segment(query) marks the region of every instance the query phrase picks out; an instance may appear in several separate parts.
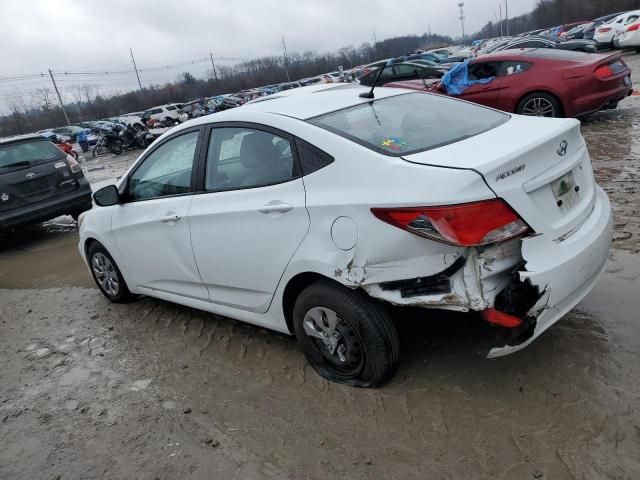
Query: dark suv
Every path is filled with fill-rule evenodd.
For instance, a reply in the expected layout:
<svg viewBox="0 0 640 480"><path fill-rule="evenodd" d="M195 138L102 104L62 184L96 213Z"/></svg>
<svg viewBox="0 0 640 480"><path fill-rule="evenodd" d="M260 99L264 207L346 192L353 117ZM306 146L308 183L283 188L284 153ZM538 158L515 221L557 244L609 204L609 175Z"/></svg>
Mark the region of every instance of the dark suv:
<svg viewBox="0 0 640 480"><path fill-rule="evenodd" d="M78 215L92 207L91 189L78 162L66 154L53 143L38 135L27 135L0 139L0 231L15 226L41 222L67 213L77 219Z"/></svg>

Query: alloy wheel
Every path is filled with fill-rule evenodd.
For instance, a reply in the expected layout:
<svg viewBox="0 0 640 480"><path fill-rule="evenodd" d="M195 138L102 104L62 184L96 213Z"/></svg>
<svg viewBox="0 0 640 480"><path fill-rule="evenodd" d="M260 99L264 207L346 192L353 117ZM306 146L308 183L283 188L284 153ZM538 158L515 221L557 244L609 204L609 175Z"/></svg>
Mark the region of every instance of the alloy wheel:
<svg viewBox="0 0 640 480"><path fill-rule="evenodd" d="M521 114L531 116L552 117L556 116L555 115L555 109L552 103L548 99L540 97L534 97L527 101L524 105Z"/></svg>
<svg viewBox="0 0 640 480"><path fill-rule="evenodd" d="M117 296L120 288L119 284L118 275L113 264L109 258L100 252L94 254L92 261L92 269L99 284L103 290L109 295L113 297Z"/></svg>

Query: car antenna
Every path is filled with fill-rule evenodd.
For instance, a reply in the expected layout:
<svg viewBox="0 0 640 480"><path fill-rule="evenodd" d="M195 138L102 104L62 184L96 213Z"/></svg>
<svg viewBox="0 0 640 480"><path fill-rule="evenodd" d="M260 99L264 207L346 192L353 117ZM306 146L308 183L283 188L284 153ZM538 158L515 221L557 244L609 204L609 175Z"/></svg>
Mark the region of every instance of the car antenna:
<svg viewBox="0 0 640 480"><path fill-rule="evenodd" d="M374 90L380 78L383 71L387 66L386 64L380 68L371 88L370 91L360 93L359 96L361 98L373 99L374 97Z"/></svg>

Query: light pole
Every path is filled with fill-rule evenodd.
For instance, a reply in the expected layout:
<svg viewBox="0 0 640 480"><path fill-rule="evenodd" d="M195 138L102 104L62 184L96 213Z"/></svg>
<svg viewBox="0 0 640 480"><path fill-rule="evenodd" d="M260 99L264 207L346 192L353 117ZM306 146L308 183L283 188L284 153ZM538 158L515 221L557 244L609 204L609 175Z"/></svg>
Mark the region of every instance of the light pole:
<svg viewBox="0 0 640 480"><path fill-rule="evenodd" d="M506 26L506 35L509 36L509 25L508 6L508 0L505 0L505 8Z"/></svg>
<svg viewBox="0 0 640 480"><path fill-rule="evenodd" d="M459 10L460 14L459 18L461 22L462 30L462 41L464 44L465 40L464 20L465 19L464 12L463 7L464 9L464 2L459 2L458 5Z"/></svg>

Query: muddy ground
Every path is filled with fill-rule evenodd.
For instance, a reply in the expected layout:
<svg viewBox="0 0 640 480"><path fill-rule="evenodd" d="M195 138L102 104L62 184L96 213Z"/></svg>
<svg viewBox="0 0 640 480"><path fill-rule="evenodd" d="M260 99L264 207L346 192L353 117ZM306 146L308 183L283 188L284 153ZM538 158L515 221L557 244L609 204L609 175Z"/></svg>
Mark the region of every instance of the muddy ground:
<svg viewBox="0 0 640 480"><path fill-rule="evenodd" d="M587 299L527 349L504 359L486 360L479 355L480 345L488 338L488 330L472 317L399 310L393 315L400 332L402 353L399 369L393 380L380 390L354 389L322 381L307 365L293 338L147 297L129 305L110 305L95 288L76 251L77 231L68 216L0 238L0 479L130 479L393 478L410 479L640 479L640 339L637 313L640 308L640 191L640 98L629 98L615 111L596 114L582 123L598 180L611 197L615 218L615 239L606 273ZM120 175L136 154L84 163L89 177L95 184ZM627 57L640 82L640 55Z"/></svg>

